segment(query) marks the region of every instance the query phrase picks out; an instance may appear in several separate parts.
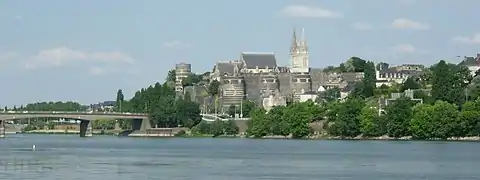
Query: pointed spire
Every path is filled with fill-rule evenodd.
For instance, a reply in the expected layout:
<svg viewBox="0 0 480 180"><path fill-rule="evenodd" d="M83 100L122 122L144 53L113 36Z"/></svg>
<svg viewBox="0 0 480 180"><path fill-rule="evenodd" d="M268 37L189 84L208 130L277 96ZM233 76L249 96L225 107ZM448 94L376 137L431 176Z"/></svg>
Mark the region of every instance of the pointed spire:
<svg viewBox="0 0 480 180"><path fill-rule="evenodd" d="M294 27L293 29L293 35L291 44L290 51L292 53L296 52L297 48L297 42L296 31Z"/></svg>

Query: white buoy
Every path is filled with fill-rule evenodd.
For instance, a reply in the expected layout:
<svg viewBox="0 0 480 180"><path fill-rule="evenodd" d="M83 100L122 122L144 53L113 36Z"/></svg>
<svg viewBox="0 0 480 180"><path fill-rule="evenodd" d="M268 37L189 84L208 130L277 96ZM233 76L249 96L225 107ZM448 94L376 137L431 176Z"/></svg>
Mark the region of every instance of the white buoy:
<svg viewBox="0 0 480 180"><path fill-rule="evenodd" d="M33 151L35 151L36 147L36 145L33 145L32 148Z"/></svg>

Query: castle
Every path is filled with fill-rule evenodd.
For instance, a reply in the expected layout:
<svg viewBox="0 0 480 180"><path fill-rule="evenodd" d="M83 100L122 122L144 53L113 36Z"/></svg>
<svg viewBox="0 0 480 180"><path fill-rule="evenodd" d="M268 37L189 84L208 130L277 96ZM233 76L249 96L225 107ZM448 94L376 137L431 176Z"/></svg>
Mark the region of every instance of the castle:
<svg viewBox="0 0 480 180"><path fill-rule="evenodd" d="M358 78L355 74L353 79L347 80L343 74L325 74L322 69L309 68L309 51L305 36L304 30L302 29L301 39L297 38L296 32L294 29L290 50L290 66L279 66L274 52L242 52L240 56L239 60L227 61L220 61L216 63L210 75L210 81L216 80L221 83L219 101L224 108L233 105L238 105L243 100L249 100L254 102L267 108L272 106L285 105L286 99L290 98L295 101L305 101L309 99L315 98L318 91L323 91L329 87L336 86L343 88L350 82L360 80L363 76Z"/></svg>

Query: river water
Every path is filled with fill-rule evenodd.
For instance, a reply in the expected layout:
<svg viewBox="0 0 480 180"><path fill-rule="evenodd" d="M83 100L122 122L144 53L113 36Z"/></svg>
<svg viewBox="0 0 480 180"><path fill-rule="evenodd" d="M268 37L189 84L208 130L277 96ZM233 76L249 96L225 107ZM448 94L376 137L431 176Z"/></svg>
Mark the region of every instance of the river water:
<svg viewBox="0 0 480 180"><path fill-rule="evenodd" d="M339 179L370 180L467 180L480 179L480 143L470 142L422 142L400 141L313 141L291 140L255 140L247 139L169 138L165 139L100 136L89 138L82 138L72 135L9 135L4 139L0 139L0 180L30 179L41 180L90 180L94 179L111 180L218 180L335 180ZM36 144L36 150L32 151L32 144Z"/></svg>

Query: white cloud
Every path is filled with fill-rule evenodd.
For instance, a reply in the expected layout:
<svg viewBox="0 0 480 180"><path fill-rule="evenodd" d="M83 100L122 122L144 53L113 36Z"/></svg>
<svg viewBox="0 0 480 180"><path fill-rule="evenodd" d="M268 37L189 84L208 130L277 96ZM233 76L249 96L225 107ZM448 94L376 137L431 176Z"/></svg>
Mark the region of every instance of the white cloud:
<svg viewBox="0 0 480 180"><path fill-rule="evenodd" d="M456 36L452 38L452 41L457 43L472 44L480 44L480 33L476 33L474 34L470 37L466 36Z"/></svg>
<svg viewBox="0 0 480 180"><path fill-rule="evenodd" d="M353 29L358 30L366 31L367 30L372 30L373 28L374 27L370 24L359 22L357 22L353 24L352 27Z"/></svg>
<svg viewBox="0 0 480 180"><path fill-rule="evenodd" d="M298 17L319 18L340 18L344 16L342 14L328 9L324 9L319 7L314 7L299 5L292 5L284 8L282 12L284 15L292 17Z"/></svg>
<svg viewBox="0 0 480 180"><path fill-rule="evenodd" d="M42 68L55 67L59 67L70 63L83 62L92 62L115 63L123 63L132 64L136 61L132 57L124 53L120 52L87 52L79 50L71 49L67 47L57 47L59 48L54 48L40 51L38 54L28 59L25 65L26 68L31 69Z"/></svg>
<svg viewBox="0 0 480 180"><path fill-rule="evenodd" d="M395 46L394 45L393 50L396 52L400 53L404 53L408 54L415 53L417 51L415 47L413 45L405 44L399 44Z"/></svg>
<svg viewBox="0 0 480 180"><path fill-rule="evenodd" d="M189 43L183 42L179 40L172 40L174 41L170 41L163 43L163 46L169 48L178 48L182 49L185 48L189 48L193 46Z"/></svg>
<svg viewBox="0 0 480 180"><path fill-rule="evenodd" d="M421 30L429 30L431 27L427 24L411 20L404 18L397 18L391 23L391 27L397 29L404 29Z"/></svg>

